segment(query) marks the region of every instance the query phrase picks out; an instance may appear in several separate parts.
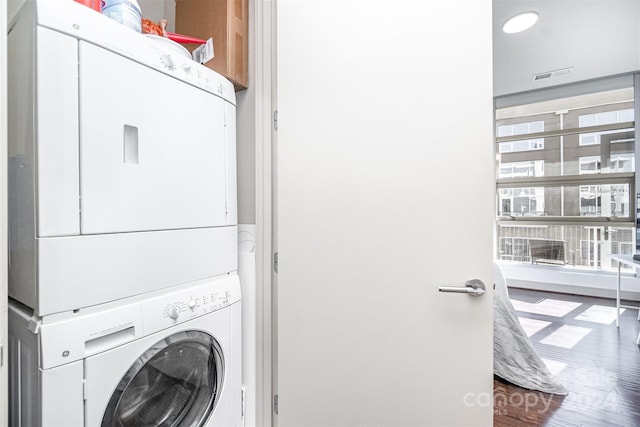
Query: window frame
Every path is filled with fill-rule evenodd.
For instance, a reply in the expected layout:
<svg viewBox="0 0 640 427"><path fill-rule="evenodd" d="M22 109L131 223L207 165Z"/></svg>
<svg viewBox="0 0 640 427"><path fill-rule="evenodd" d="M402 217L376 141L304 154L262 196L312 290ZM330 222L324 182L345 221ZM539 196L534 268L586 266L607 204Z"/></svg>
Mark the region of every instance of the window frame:
<svg viewBox="0 0 640 427"><path fill-rule="evenodd" d="M502 225L520 222L528 224L583 225L590 225L599 226L609 224L615 224L619 226L635 226L636 198L631 196L636 194L635 183L635 172L614 172L602 173L598 172L586 174L551 176L512 178L496 178L496 194L502 189L513 188L579 186L584 185L628 185L630 198L629 203L629 216L622 217L604 216L594 217L596 216L583 217L573 216L569 217L561 216L516 216L512 215L500 216L500 210L498 198L496 196L496 219L498 224ZM502 143L511 141L541 138L558 137L577 134L608 131L622 131L635 128L635 121L609 124L547 131L535 133L500 137L494 138L497 146Z"/></svg>

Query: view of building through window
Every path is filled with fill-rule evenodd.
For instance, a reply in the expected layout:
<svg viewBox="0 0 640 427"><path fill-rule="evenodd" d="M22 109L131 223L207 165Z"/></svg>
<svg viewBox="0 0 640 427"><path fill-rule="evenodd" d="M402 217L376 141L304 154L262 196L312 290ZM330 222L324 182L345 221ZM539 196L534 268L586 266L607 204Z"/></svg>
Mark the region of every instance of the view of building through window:
<svg viewBox="0 0 640 427"><path fill-rule="evenodd" d="M633 200L635 165L633 88L628 88L496 110L496 151L498 259L529 263L554 264L597 269L613 269L610 254L632 254L635 248Z"/></svg>

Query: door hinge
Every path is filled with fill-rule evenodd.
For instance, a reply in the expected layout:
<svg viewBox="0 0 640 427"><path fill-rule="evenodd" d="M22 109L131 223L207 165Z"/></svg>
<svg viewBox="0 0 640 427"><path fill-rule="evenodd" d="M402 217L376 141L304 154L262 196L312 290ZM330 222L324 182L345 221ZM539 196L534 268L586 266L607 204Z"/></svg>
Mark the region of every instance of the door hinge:
<svg viewBox="0 0 640 427"><path fill-rule="evenodd" d="M273 259L273 264L274 272L277 273L278 273L278 252L274 252Z"/></svg>
<svg viewBox="0 0 640 427"><path fill-rule="evenodd" d="M241 389L241 416L244 418L246 411L246 389L244 385Z"/></svg>
<svg viewBox="0 0 640 427"><path fill-rule="evenodd" d="M274 404L273 402L274 408L274 412L277 416L278 414L278 394L275 394L274 397Z"/></svg>
<svg viewBox="0 0 640 427"><path fill-rule="evenodd" d="M83 400L87 400L87 390L86 385L87 387L86 380L87 379L83 379L82 386L82 388Z"/></svg>
<svg viewBox="0 0 640 427"><path fill-rule="evenodd" d="M275 110L273 113L273 120L274 130L277 131L278 129L278 110Z"/></svg>

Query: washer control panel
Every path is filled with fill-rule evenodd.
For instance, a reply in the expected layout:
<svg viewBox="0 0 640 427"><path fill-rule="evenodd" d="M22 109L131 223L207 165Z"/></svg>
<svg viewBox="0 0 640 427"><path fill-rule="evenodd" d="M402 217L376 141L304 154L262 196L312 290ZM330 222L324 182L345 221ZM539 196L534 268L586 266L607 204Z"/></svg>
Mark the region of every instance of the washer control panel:
<svg viewBox="0 0 640 427"><path fill-rule="evenodd" d="M220 278L201 281L196 285L186 289L163 295L148 300L142 303L143 324L147 333L151 330L158 330L207 314L224 308L240 301L240 287L238 276L234 274Z"/></svg>
<svg viewBox="0 0 640 427"><path fill-rule="evenodd" d="M105 304L106 307L82 309L77 313L64 313L63 317L57 320L37 321L40 337L42 367L46 369L79 360L89 355L96 354L145 336L202 316L214 313L212 317L230 315L230 310L226 308L240 303L241 289L237 273L233 273L182 285L172 290L157 291L151 294L135 296L128 300ZM32 313L26 312L19 316L27 323L32 321ZM12 311L21 312L21 308L16 308Z"/></svg>

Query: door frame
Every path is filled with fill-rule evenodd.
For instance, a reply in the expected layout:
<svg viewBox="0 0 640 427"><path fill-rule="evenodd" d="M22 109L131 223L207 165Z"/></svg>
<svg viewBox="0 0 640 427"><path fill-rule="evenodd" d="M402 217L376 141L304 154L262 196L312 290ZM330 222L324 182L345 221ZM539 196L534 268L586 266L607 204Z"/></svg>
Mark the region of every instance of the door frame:
<svg viewBox="0 0 640 427"><path fill-rule="evenodd" d="M273 147L275 136L275 76L275 0L251 1L250 13L254 13L255 30L253 35L255 42L254 63L255 77L253 82L256 94L255 109L255 139L256 172L255 176L256 218L256 277L257 325L256 410L256 425L270 427L273 423L273 405L274 375L277 361L274 356L275 340L274 334L276 313L273 286L275 275L273 267L274 255L273 227L274 211L274 164L275 158Z"/></svg>
<svg viewBox="0 0 640 427"><path fill-rule="evenodd" d="M8 425L8 391L7 368L8 356L7 352L8 342L7 330L8 320L8 298L7 231L7 125L7 53L8 3L3 1L0 10L0 110L5 112L0 115L0 150L3 154L0 158L0 198L2 202L0 206L0 425Z"/></svg>

